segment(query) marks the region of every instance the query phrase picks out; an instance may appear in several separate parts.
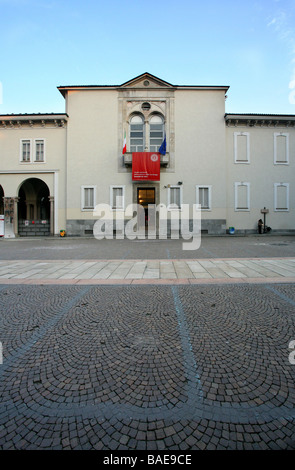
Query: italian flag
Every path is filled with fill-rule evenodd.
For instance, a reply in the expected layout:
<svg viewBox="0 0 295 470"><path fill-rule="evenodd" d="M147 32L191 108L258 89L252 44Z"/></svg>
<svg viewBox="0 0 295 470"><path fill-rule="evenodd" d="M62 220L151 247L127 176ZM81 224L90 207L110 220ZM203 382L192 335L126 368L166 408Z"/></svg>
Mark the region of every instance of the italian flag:
<svg viewBox="0 0 295 470"><path fill-rule="evenodd" d="M123 149L122 151L123 155L126 153L126 130L124 133Z"/></svg>

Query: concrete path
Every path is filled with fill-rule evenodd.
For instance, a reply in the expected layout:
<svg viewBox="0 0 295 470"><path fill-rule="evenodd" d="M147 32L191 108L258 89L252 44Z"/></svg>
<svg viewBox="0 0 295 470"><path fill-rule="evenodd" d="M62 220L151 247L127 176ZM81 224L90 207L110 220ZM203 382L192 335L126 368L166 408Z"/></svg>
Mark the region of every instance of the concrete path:
<svg viewBox="0 0 295 470"><path fill-rule="evenodd" d="M244 283L279 282L295 282L295 256L287 258L260 258L196 259L129 260L16 260L0 261L0 280L1 284L108 284L164 284L168 283L183 284L216 283L240 282Z"/></svg>

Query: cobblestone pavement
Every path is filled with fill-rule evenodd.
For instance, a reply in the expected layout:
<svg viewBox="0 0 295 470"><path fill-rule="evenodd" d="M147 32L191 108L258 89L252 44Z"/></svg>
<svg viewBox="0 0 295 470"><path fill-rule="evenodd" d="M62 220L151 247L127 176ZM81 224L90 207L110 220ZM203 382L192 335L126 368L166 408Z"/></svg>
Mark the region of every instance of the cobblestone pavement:
<svg viewBox="0 0 295 470"><path fill-rule="evenodd" d="M0 339L3 350L3 362L0 367L0 449L47 449L148 450L295 449L295 393L294 389L295 367L290 361L291 354L290 341L295 340L295 283L261 283L176 285L0 285Z"/></svg>
<svg viewBox="0 0 295 470"><path fill-rule="evenodd" d="M238 449L295 449L295 396L294 385L295 373L293 341L295 337L295 240L293 236L267 236L256 237L203 237L200 250L183 252L181 240L102 240L86 239L0 240L0 450L48 450L67 450L136 451L180 451Z"/></svg>

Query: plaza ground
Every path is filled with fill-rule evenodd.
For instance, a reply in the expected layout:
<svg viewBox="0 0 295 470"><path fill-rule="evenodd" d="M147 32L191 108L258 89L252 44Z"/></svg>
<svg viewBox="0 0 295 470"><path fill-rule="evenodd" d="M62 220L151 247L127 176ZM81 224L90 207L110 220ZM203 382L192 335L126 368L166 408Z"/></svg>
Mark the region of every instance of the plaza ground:
<svg viewBox="0 0 295 470"><path fill-rule="evenodd" d="M214 258L254 258L293 257L295 253L295 236L278 236L265 234L257 236L230 236L218 237L202 236L199 250L183 250L183 242L188 246L191 240L184 241L180 239L155 240L141 239L130 240L126 239L98 240L92 237L88 238L63 237L53 238L34 238L0 239L0 260L76 260L80 259L95 260L103 259L110 260L119 259L123 260L158 259L191 259Z"/></svg>
<svg viewBox="0 0 295 470"><path fill-rule="evenodd" d="M191 452L197 450L278 450L295 449L295 394L294 390L295 366L290 361L290 342L295 339L295 236L260 236L244 237L203 237L200 249L196 251L182 251L182 240L153 240L33 239L0 240L0 325L3 360L0 368L0 449L5 450L89 450L112 451L159 450Z"/></svg>

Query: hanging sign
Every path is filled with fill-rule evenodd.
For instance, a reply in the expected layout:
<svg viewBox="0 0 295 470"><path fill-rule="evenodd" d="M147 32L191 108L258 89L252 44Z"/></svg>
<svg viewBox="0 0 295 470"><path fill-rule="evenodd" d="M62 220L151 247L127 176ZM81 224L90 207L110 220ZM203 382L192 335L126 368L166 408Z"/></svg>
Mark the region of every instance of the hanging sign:
<svg viewBox="0 0 295 470"><path fill-rule="evenodd" d="M160 154L155 152L136 152L132 154L132 181L141 181L143 180L148 181L160 181Z"/></svg>

